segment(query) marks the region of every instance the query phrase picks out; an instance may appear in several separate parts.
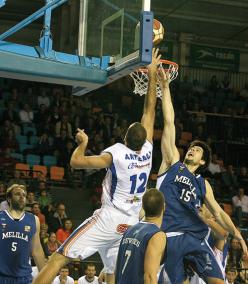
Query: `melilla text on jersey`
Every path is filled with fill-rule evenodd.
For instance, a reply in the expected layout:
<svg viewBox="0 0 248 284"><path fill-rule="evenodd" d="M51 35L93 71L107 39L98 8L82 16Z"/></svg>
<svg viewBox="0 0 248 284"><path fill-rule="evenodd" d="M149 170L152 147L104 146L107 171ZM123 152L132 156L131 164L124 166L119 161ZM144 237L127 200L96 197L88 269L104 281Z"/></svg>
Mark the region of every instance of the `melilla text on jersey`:
<svg viewBox="0 0 248 284"><path fill-rule="evenodd" d="M20 232L5 232L7 233L2 232L2 239L12 238L16 238L21 239L27 242L28 242L28 235L25 234Z"/></svg>
<svg viewBox="0 0 248 284"><path fill-rule="evenodd" d="M195 200L197 196L196 195L196 189L192 183L190 179L190 178L187 177L182 175L183 176L179 176L177 174L174 180L174 182L176 182L188 185L189 188L186 190L184 189L182 193L182 197L184 193L188 192L187 196L188 194L188 197L190 192L190 195L194 197ZM186 201L184 197L183 199ZM189 201L188 199L187 201Z"/></svg>

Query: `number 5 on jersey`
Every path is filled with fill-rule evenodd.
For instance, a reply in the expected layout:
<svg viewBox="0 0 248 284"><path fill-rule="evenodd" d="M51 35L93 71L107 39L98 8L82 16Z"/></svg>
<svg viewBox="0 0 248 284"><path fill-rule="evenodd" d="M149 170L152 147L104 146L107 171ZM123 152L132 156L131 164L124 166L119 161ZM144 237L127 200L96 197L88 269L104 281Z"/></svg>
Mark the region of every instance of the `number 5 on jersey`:
<svg viewBox="0 0 248 284"><path fill-rule="evenodd" d="M146 184L147 180L147 176L144 172L140 174L138 178L138 185L137 182L137 175L134 175L130 176L131 185L131 189L130 194L141 193L145 191Z"/></svg>

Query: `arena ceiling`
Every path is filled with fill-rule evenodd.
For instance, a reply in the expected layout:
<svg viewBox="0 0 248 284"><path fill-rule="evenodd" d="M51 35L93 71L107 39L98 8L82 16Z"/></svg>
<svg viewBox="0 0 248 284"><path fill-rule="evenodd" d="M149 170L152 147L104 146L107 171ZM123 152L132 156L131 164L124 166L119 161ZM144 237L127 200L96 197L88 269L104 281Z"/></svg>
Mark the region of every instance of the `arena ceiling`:
<svg viewBox="0 0 248 284"><path fill-rule="evenodd" d="M155 15L166 27L168 38L176 40L181 40L205 43L231 47L248 48L248 0L152 0L152 9ZM41 7L45 1L42 0L6 0L6 6L0 9L0 25L9 23L10 27ZM135 4L140 6L141 0L125 0L130 2L130 8L127 12L131 14ZM32 25L38 27L39 22ZM78 0L69 0L72 1L80 1Z"/></svg>

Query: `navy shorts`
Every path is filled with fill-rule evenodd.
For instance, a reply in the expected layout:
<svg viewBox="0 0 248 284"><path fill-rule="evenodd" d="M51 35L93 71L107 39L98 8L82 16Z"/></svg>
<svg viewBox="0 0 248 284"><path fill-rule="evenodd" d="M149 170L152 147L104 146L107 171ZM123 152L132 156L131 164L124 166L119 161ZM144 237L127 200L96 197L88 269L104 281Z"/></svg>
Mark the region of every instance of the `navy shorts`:
<svg viewBox="0 0 248 284"><path fill-rule="evenodd" d="M3 284L31 284L32 282L32 276L28 277L15 277L1 276L0 274L0 283Z"/></svg>
<svg viewBox="0 0 248 284"><path fill-rule="evenodd" d="M191 267L204 281L209 277L220 279L224 279L221 269L215 258L215 257L211 249L206 240L200 240L189 234L186 233L178 236L167 237L167 241L166 252L164 261L164 268L168 275L172 284L180 284L187 278L186 267ZM159 284L163 284L163 280L159 280Z"/></svg>

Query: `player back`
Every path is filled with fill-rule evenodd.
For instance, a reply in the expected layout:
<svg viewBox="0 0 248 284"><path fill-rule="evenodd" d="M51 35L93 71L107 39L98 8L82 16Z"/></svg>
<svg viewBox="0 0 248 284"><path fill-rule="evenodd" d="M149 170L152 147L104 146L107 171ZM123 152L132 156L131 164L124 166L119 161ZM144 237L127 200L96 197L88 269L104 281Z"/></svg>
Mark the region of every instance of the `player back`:
<svg viewBox="0 0 248 284"><path fill-rule="evenodd" d="M208 226L202 221L198 215L198 209L202 206L205 196L206 191L204 179L199 175L195 175L189 171L185 165L179 161L173 165L164 173L157 178L157 188L164 193L166 208L161 229L167 233L183 233L187 232L202 240L208 234Z"/></svg>
<svg viewBox="0 0 248 284"><path fill-rule="evenodd" d="M111 167L108 170L103 183L103 187L102 204L117 208L118 209L128 215L133 216L133 215L138 216L141 208L141 203L142 197L145 191L151 168L152 164L152 144L147 140L139 152L132 150L125 145L120 143L117 143L103 151L111 154L113 159Z"/></svg>
<svg viewBox="0 0 248 284"><path fill-rule="evenodd" d="M1 235L0 242L0 250L1 254L0 261L0 277L4 277L25 278L33 280L31 275L32 271L31 267L29 263L29 259L31 254L31 250L32 238L36 231L36 224L34 215L30 213L25 212L22 217L18 220L13 219L10 215L7 210L0 212L0 231Z"/></svg>
<svg viewBox="0 0 248 284"><path fill-rule="evenodd" d="M144 284L144 262L146 249L149 241L153 235L160 231L156 224L145 222L141 222L133 226L128 229L123 236L119 249L118 257L117 261L116 270L116 284Z"/></svg>

